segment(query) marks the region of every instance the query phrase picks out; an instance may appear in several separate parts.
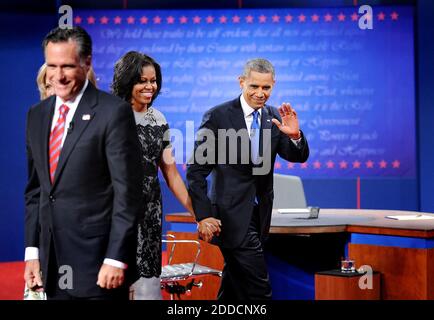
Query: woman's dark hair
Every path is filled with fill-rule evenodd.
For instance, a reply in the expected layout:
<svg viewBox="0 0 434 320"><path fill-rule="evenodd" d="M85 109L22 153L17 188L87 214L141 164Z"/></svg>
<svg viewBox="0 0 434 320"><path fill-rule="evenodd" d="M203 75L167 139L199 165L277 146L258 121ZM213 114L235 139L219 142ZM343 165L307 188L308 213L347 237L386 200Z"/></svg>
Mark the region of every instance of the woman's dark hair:
<svg viewBox="0 0 434 320"><path fill-rule="evenodd" d="M116 63L114 69L113 81L111 85L112 93L130 103L131 101L133 86L141 81L142 69L147 66L154 66L156 74L157 89L151 101L151 105L160 92L162 84L161 66L153 59L147 55L136 51L130 51L120 58Z"/></svg>

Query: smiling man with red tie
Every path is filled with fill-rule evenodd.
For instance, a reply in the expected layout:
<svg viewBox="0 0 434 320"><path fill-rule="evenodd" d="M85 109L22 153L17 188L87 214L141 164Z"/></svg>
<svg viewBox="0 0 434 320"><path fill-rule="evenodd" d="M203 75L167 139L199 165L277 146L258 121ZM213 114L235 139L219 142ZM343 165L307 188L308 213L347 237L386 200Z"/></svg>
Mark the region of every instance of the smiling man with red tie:
<svg viewBox="0 0 434 320"><path fill-rule="evenodd" d="M98 90L87 80L86 76L91 64L92 44L90 36L80 26L69 29L56 28L45 37L43 45L47 67L47 78L54 87L55 95L32 107L27 114L26 140L28 164L28 180L25 192L25 255L26 265L24 277L29 288L43 287L49 299L128 299L128 279L134 268L136 218L142 207L142 194L140 146L135 129L135 121L129 104L113 96Z"/></svg>

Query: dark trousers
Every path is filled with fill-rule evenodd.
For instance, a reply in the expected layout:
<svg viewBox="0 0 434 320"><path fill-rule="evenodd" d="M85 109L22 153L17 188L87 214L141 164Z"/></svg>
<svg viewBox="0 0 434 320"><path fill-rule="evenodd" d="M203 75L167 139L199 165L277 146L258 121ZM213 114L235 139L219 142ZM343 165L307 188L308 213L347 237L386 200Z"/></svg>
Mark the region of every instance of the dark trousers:
<svg viewBox="0 0 434 320"><path fill-rule="evenodd" d="M272 293L267 266L265 261L263 247L260 240L259 229L259 214L256 206L255 207L247 233L240 246L236 248L230 249L220 247L225 262L223 270L222 280L218 296L218 300L222 301L241 300L267 300L271 299Z"/></svg>
<svg viewBox="0 0 434 320"><path fill-rule="evenodd" d="M57 286L53 292L49 295L47 291L47 300L110 300L129 300L129 291L126 289L112 289L106 291L109 293L102 295L98 296L84 297L77 297L69 294L67 289L61 289Z"/></svg>
<svg viewBox="0 0 434 320"><path fill-rule="evenodd" d="M103 290L106 292L103 294L98 296L84 297L77 297L70 294L68 289L61 289L59 286L59 282L61 275L59 273L59 269L55 252L54 247L54 243L52 239L51 244L49 262L49 268L48 272L50 276L46 285L45 289L47 297L47 300L128 300L129 296L129 289L124 287L117 289ZM95 279L95 283L98 281Z"/></svg>

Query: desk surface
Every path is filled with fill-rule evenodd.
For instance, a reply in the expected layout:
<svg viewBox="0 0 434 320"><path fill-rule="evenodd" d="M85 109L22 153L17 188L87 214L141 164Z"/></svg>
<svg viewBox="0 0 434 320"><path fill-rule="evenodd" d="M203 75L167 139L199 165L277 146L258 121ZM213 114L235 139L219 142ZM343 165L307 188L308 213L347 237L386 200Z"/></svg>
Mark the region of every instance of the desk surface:
<svg viewBox="0 0 434 320"><path fill-rule="evenodd" d="M389 210L373 210L351 209L321 209L318 219L304 219L303 215L297 214L281 214L274 210L272 216L270 233L275 234L298 234L329 233L346 232L376 234L428 238L434 238L434 220L395 220L384 217L391 215L413 215L420 214L422 212ZM175 213L166 215L166 221L171 222L184 222L191 223L195 222L194 218L188 213ZM425 213L429 216L433 213Z"/></svg>

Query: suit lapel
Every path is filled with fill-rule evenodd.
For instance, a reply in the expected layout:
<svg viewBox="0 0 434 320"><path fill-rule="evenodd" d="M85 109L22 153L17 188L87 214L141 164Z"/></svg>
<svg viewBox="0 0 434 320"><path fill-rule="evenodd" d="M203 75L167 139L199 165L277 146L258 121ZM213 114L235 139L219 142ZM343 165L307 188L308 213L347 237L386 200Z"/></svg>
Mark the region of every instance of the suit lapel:
<svg viewBox="0 0 434 320"><path fill-rule="evenodd" d="M264 106L262 109L261 120L261 129L271 129L272 127L272 118L273 118L271 114L268 106Z"/></svg>
<svg viewBox="0 0 434 320"><path fill-rule="evenodd" d="M249 152L248 158L250 162L250 153L249 151L251 147L250 137L249 137L247 129L243 110L241 106L240 98L236 98L233 102L230 108L230 113L228 116L231 122L233 128L236 132L240 134L241 140L237 139L237 163L241 163L242 156L242 152ZM242 145L243 141L248 141L248 150L245 150L245 146Z"/></svg>
<svg viewBox="0 0 434 320"><path fill-rule="evenodd" d="M51 184L49 172L48 147L48 143L51 130L52 121L54 113L55 103L56 100L55 97L51 97L51 98L47 100L46 105L42 108L43 112L42 117L42 135L41 139L42 143L40 153L41 151L41 158L44 164L45 164L44 169L43 176L40 180L48 186L52 185Z"/></svg>
<svg viewBox="0 0 434 320"><path fill-rule="evenodd" d="M232 127L238 132L241 128L247 130L246 123L245 124L244 114L241 105L240 99L238 98L234 100L230 109L231 113L229 117L232 123Z"/></svg>
<svg viewBox="0 0 434 320"><path fill-rule="evenodd" d="M271 114L268 106L264 106L262 109L261 118L261 126L260 135L261 133L260 139L261 143L260 144L259 153L262 157L264 155L263 150L267 150L268 147L270 147L271 139L264 139L264 130L270 130L269 133L268 137L271 137L271 131L273 123L272 122L272 116Z"/></svg>
<svg viewBox="0 0 434 320"><path fill-rule="evenodd" d="M95 113L93 109L97 103L96 89L89 83L78 106L76 111L72 120L73 124L73 130L67 134L65 141L60 154L59 161L55 174L53 188L55 187L57 183L65 165L74 147L89 124L92 120Z"/></svg>

